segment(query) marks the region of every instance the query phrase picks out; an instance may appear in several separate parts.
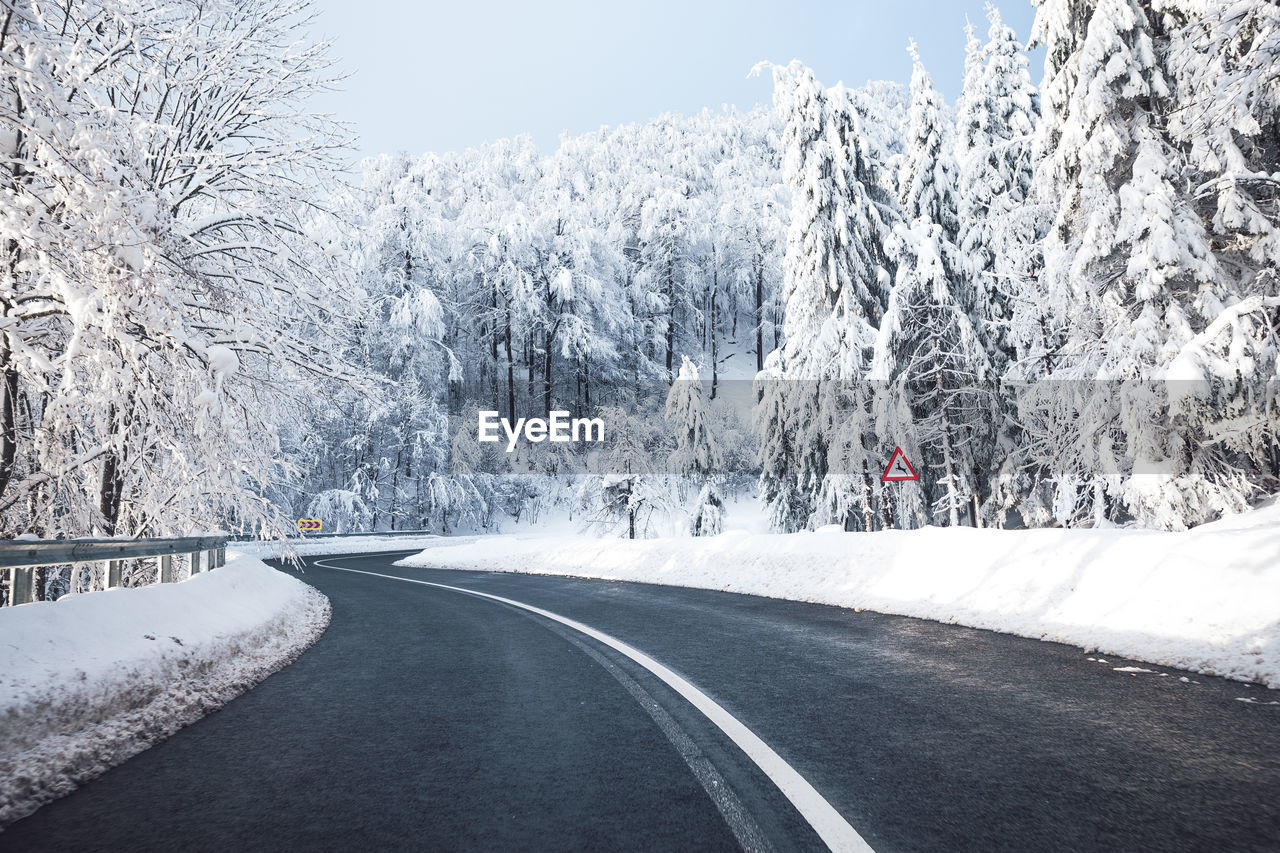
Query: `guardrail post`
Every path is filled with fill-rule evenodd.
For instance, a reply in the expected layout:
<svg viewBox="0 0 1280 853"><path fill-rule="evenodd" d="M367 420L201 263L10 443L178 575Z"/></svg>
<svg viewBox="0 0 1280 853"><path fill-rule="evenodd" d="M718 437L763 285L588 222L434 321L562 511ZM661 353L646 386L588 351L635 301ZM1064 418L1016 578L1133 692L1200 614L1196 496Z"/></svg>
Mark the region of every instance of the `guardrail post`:
<svg viewBox="0 0 1280 853"><path fill-rule="evenodd" d="M9 605L18 605L32 602L34 598L34 590L35 572L34 568L16 568L11 571L9 594Z"/></svg>
<svg viewBox="0 0 1280 853"><path fill-rule="evenodd" d="M225 547L217 548L217 566L222 567L226 565L226 551Z"/></svg>
<svg viewBox="0 0 1280 853"><path fill-rule="evenodd" d="M190 575L193 576L201 571L201 551L193 551L190 556Z"/></svg>
<svg viewBox="0 0 1280 853"><path fill-rule="evenodd" d="M161 555L159 565L159 583L171 583L173 580L173 572L172 565L173 557L170 555Z"/></svg>
<svg viewBox="0 0 1280 853"><path fill-rule="evenodd" d="M114 588L122 585L122 561L116 560L108 561L108 574L106 588Z"/></svg>

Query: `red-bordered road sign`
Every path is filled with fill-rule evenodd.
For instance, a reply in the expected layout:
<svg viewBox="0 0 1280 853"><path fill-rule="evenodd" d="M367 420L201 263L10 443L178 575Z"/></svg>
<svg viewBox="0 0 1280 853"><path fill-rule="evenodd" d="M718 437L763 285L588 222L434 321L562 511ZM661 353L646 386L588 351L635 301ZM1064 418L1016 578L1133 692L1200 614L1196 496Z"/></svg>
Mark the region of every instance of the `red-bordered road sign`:
<svg viewBox="0 0 1280 853"><path fill-rule="evenodd" d="M895 450L882 477L882 482L894 482L919 481L919 476L899 446Z"/></svg>

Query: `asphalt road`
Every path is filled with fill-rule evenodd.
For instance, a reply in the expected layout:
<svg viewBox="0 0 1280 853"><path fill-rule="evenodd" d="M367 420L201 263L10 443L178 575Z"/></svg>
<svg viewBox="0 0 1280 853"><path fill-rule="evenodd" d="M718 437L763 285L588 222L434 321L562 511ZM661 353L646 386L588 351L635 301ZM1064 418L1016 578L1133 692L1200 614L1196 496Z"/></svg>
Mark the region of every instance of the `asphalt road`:
<svg viewBox="0 0 1280 853"><path fill-rule="evenodd" d="M606 850L823 849L809 814L780 791L778 766L761 767L682 693L609 643L536 612L451 590L312 565L303 578L331 597L334 614L329 631L298 661L226 707L0 833L5 850ZM549 611L622 641L682 676L761 739L876 851L1280 850L1280 706L1274 691L1117 659L1098 662L1077 648L899 617L707 591L572 579L394 568L388 555L319 558L333 565L471 589ZM1135 665L1156 673L1116 672Z"/></svg>

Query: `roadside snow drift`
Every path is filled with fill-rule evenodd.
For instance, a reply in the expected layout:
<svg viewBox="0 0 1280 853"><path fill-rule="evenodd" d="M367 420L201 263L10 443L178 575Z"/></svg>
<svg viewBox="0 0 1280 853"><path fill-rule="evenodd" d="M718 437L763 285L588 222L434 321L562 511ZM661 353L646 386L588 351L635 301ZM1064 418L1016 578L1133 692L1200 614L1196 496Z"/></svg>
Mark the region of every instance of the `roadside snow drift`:
<svg viewBox="0 0 1280 853"><path fill-rule="evenodd" d="M1180 533L1122 530L1043 530L1015 531L944 528L864 534L835 531L774 535L730 531L711 539L609 540L580 537L533 538L487 537L466 545L429 548L399 565L552 574L698 587L841 606L936 620L1082 646L1086 649L1280 688L1280 504Z"/></svg>
<svg viewBox="0 0 1280 853"><path fill-rule="evenodd" d="M250 557L237 557L224 566L181 583L67 596L60 600L0 609L0 827L6 826L219 707L295 659L321 636L329 621L330 603L320 592Z"/></svg>

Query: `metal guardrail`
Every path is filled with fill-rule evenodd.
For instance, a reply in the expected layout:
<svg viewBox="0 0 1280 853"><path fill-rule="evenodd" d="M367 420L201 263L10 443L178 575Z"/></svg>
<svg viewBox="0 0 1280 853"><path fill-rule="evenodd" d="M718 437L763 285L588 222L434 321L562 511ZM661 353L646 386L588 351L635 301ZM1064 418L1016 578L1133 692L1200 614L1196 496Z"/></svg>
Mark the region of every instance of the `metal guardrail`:
<svg viewBox="0 0 1280 853"><path fill-rule="evenodd" d="M36 567L88 562L104 562L108 565L104 577L105 588L121 586L123 562L130 559L159 557L157 577L159 583L173 582L173 556L185 554L190 555L191 574L200 573L202 563L209 570L224 565L227 538L222 536L126 540L102 539L0 541L0 570L11 572L7 604L12 605L24 604L35 600Z"/></svg>
<svg viewBox="0 0 1280 853"><path fill-rule="evenodd" d="M303 534L289 539L290 542L302 542L317 539L360 537L391 537L429 535L434 536L441 536L441 534L426 530L399 530L395 531L384 531L349 533L335 533ZM253 537L230 537L228 541L237 542L250 542L263 541Z"/></svg>
<svg viewBox="0 0 1280 853"><path fill-rule="evenodd" d="M190 555L191 575L200 572L202 564L206 570L225 565L226 543L259 541L251 537L207 536L127 540L111 539L38 540L0 540L0 572L11 572L7 602L10 606L36 601L36 567L91 562L105 562L104 588L121 586L124 560L157 557L159 561L157 579L160 584L174 581L173 556ZM427 535L440 535L427 530L404 530L351 533L305 534L289 541L300 543L311 540L350 537L389 537Z"/></svg>

